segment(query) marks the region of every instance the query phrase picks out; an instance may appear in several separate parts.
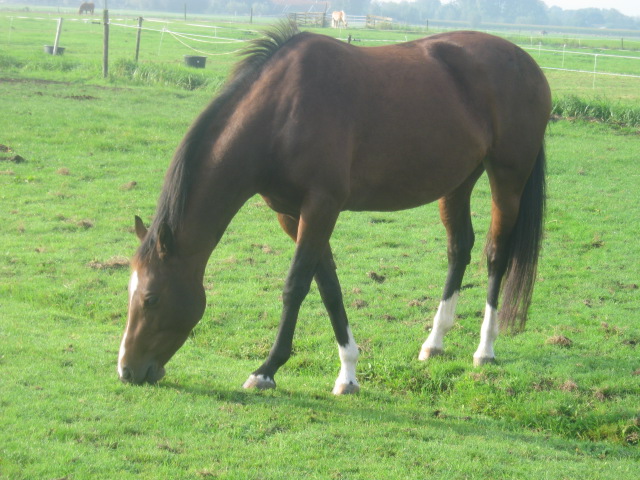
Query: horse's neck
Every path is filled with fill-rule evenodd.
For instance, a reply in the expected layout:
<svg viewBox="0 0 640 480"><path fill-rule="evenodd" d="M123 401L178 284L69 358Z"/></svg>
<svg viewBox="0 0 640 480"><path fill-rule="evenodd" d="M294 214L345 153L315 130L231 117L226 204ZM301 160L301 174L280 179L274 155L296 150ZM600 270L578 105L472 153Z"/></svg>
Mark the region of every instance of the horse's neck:
<svg viewBox="0 0 640 480"><path fill-rule="evenodd" d="M206 262L223 235L232 219L245 202L252 196L257 193L254 180L250 173L253 169L247 168L239 157L234 165L234 159L228 155L222 160L214 161L212 155L202 161L192 183L181 226L176 234L178 242L184 254L198 256Z"/></svg>
<svg viewBox="0 0 640 480"><path fill-rule="evenodd" d="M239 88L231 88L206 109L185 138L187 150L184 154L192 157L188 160L193 170L181 226L177 234L178 241L185 251L208 258L222 236L232 219L245 202L258 191L257 186L263 170L261 164L264 155L265 129L243 116L242 104L246 90Z"/></svg>

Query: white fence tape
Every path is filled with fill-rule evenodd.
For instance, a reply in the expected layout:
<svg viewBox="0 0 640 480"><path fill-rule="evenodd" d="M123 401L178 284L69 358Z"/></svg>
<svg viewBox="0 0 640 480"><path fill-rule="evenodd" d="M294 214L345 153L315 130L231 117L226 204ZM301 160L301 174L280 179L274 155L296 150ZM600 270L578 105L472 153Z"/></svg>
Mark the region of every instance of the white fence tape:
<svg viewBox="0 0 640 480"><path fill-rule="evenodd" d="M162 34L166 33L186 48L204 55L214 56L231 55L242 51L242 49L236 49L226 52L206 52L196 48L186 42L194 42L215 45L229 45L245 43L249 40L219 36L217 31L232 31L255 35L261 35L260 31L227 26L196 24L186 24L182 22L175 22L164 19L144 18L145 22L157 23L165 25L162 29L144 27L140 27L136 24L116 23L129 21L131 19L117 18L112 18L109 23L111 26L157 32ZM593 75L595 80L596 75L636 78L640 78L640 64L624 70L639 73L626 73L606 71L598 71L598 58L608 58L632 62L640 60L640 56L618 55L603 53L582 52L573 50L556 50L539 46L519 45L524 49L540 55L544 53L562 56L561 67L548 65L546 59L540 58L538 62L543 69L548 70L570 72ZM577 68L564 68L566 59L572 56L586 56L593 57L593 70L588 70ZM176 24L206 29L212 29L214 32L213 36L193 33L187 33L170 30L167 25ZM398 43L398 39L371 39L359 38L355 41L371 43L383 43L387 44ZM40 17L6 16L15 19L52 21L58 19L52 17L46 18ZM348 16L349 23L357 24L366 17ZM88 21L87 19L75 18L69 18L70 21Z"/></svg>

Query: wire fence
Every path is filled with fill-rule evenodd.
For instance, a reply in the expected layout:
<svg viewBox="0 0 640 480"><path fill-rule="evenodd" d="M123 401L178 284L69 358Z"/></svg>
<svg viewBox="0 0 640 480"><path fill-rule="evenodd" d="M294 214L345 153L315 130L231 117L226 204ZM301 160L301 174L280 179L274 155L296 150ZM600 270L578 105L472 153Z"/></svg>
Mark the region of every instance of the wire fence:
<svg viewBox="0 0 640 480"><path fill-rule="evenodd" d="M552 71L587 74L592 76L592 86L594 89L597 76L640 78L640 56L620 55L569 50L564 45L562 50L543 48L540 43L537 47L521 46L535 57L542 69Z"/></svg>
<svg viewBox="0 0 640 480"><path fill-rule="evenodd" d="M214 25L190 24L181 24L191 27L213 30L213 34L202 34L190 32L180 32L170 27L171 23L164 20L152 19L145 19L145 22L149 22L159 24L163 24L161 28L142 27L132 24L121 23L110 21L110 25L112 26L159 33L161 34L161 43L165 34L169 36L184 47L194 52L207 56L213 56L232 55L238 53L243 50L242 45L246 43L249 39L236 38L229 36L219 36L217 32L226 30L242 33L251 33L255 35L261 35L257 30L235 29L228 27L222 27ZM202 49L207 45L232 45L236 47L241 47L229 51L221 52Z"/></svg>
<svg viewBox="0 0 640 480"><path fill-rule="evenodd" d="M191 23L155 18L144 18L144 26L138 23L138 19L118 16L109 20L109 26L121 29L128 29L143 32L152 32L159 35L159 53L166 38L178 44L186 52L215 57L233 55L243 50L245 43L261 35L260 31L237 26L200 23ZM584 75L592 75L594 87L597 76L640 78L640 53L618 54L619 50L567 48L566 43L561 49L549 48L540 41L535 46L533 36L522 35L520 46L531 54L543 69L551 71L568 72ZM407 36L399 35L395 33L387 38L371 35L367 38L367 32L372 30L361 28L367 23L367 17L348 15L348 22L362 44L390 44L408 40ZM6 17L9 19L8 40L9 44L20 33L20 21L33 23L34 21L53 22L59 18L15 15ZM100 23L100 17L87 18L65 17L65 22ZM327 29L327 33L346 41L346 29Z"/></svg>

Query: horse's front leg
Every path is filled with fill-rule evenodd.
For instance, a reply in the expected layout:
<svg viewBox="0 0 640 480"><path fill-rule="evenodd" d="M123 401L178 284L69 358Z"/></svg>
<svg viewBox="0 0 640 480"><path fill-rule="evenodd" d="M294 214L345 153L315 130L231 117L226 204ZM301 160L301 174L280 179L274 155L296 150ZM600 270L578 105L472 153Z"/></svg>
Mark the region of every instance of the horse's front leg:
<svg viewBox="0 0 640 480"><path fill-rule="evenodd" d="M276 339L265 362L254 372L250 376L243 386L245 388L253 388L264 389L275 388L275 374L280 367L287 362L291 355L293 336L300 307L310 288L310 284L314 275L317 262L316 255L303 246L298 245L285 284L282 297L283 301L283 309Z"/></svg>
<svg viewBox="0 0 640 480"><path fill-rule="evenodd" d="M305 205L301 212L296 242L296 250L288 273L283 292L283 308L280 323L275 342L270 351L268 358L257 370L253 372L243 386L245 388L253 388L264 389L275 388L275 382L274 378L277 371L291 357L293 336L300 307L310 288L311 282L322 258L329 246L329 240L339 213L339 207L331 208L332 200L321 197L317 197Z"/></svg>
<svg viewBox="0 0 640 480"><path fill-rule="evenodd" d="M323 301L331 320L338 346L341 367L332 392L337 395L357 393L360 388L356 378L356 367L359 354L358 348L350 329L345 309L340 284L336 272L336 267L329 247L317 268L315 279Z"/></svg>
<svg viewBox="0 0 640 480"><path fill-rule="evenodd" d="M359 352L349 326L347 316L344 305L341 287L337 276L335 264L330 246L328 246L319 263L316 270L315 279L324 304L329 315L338 345L341 366L339 375L334 386L333 393L337 395L356 393L360 390L356 377L356 368ZM287 215L279 214L278 219L282 228L293 240L297 241L299 223L297 219Z"/></svg>

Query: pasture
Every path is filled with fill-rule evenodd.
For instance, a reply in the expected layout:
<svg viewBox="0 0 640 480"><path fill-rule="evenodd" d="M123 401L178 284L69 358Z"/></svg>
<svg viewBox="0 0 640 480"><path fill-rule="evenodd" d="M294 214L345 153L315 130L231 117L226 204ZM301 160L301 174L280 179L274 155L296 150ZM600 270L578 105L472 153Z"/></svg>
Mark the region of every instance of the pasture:
<svg viewBox="0 0 640 480"><path fill-rule="evenodd" d="M500 336L496 345L497 365L472 367L486 290L486 270L482 250L488 224L489 192L485 178L478 183L472 205L477 242L445 356L422 363L416 359L436 311L446 272L446 238L435 205L397 213L344 213L339 220L332 243L353 331L361 352L358 373L362 389L360 395L336 398L330 392L340 364L333 334L315 286L303 305L294 343L294 357L279 371L277 391L243 391L242 381L266 356L274 337L281 306L281 290L294 246L278 227L275 216L258 196L248 201L212 255L206 274L207 308L204 318L167 367L167 377L156 386L130 387L117 381L116 362L126 315L128 260L137 246L132 217L150 220L171 155L189 125L227 76L235 57L225 55L199 72L180 66L185 50L168 42L146 44L140 68L158 74L156 79L125 74L136 37L113 34L114 52L111 77L100 79L100 25L66 22L62 42L69 50L61 57L44 56L41 45L52 42L55 24L46 33L34 25L27 40L14 29L10 43L0 37L0 369L0 478L238 478L399 478L629 478L640 470L640 329L638 322L640 267L638 176L638 128L579 119L554 119L547 132L549 202L545 238L527 331L517 336ZM592 85L566 87L576 75L549 73L553 90L625 105L637 105L639 89L627 86L636 79L620 79L594 94Z"/></svg>

